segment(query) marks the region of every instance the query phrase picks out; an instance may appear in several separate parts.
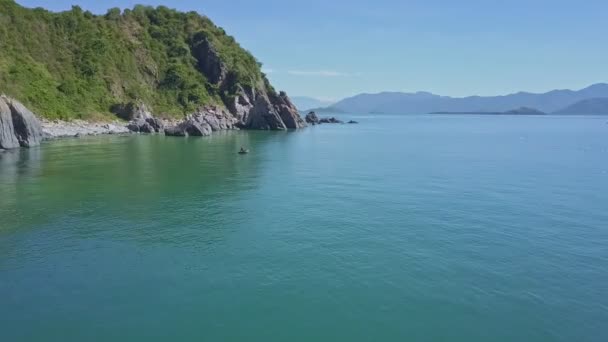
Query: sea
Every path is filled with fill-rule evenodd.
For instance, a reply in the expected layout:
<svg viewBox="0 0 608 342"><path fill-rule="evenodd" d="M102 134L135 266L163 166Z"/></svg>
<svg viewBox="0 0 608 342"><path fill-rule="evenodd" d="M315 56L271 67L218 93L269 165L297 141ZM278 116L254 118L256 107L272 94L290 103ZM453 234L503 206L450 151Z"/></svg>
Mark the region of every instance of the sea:
<svg viewBox="0 0 608 342"><path fill-rule="evenodd" d="M608 341L608 116L365 115L343 114L341 120L355 119L359 124L326 124L288 132L244 131L226 132L200 138L130 135L55 140L36 148L0 152L0 341L578 341ZM246 155L236 153L242 147L251 150Z"/></svg>

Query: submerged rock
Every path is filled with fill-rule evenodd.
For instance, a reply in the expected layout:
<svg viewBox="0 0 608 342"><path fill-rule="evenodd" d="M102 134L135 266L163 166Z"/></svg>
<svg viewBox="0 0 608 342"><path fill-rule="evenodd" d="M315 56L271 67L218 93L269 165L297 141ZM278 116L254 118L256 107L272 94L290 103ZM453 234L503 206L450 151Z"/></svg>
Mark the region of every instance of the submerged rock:
<svg viewBox="0 0 608 342"><path fill-rule="evenodd" d="M25 147L30 147L39 145L43 137L42 125L35 115L19 102L11 98L1 95L0 98L0 148L15 148L20 146Z"/></svg>

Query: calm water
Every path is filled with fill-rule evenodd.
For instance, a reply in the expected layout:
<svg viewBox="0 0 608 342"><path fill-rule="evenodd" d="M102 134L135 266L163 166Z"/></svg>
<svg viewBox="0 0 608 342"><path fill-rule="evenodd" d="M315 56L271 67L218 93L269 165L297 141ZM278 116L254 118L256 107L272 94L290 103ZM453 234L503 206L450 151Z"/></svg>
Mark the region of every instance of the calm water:
<svg viewBox="0 0 608 342"><path fill-rule="evenodd" d="M0 341L407 341L608 341L608 119L599 117L380 116L358 118L360 125L322 126L291 133L241 132L189 139L139 136L94 138L53 142L36 149L0 153ZM235 153L241 145L253 151L244 157Z"/></svg>

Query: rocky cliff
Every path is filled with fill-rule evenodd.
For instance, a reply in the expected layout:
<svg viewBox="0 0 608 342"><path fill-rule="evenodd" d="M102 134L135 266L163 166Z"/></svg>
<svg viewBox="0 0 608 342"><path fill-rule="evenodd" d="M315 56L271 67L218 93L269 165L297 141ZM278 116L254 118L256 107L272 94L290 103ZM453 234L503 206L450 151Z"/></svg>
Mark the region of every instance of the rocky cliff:
<svg viewBox="0 0 608 342"><path fill-rule="evenodd" d="M133 129L141 132L162 131L155 119L160 117L187 121L210 108L229 116L225 120L234 121L234 127L253 129L295 129L306 125L287 95L274 89L261 70L261 64L232 37L206 17L194 12L183 13L164 7L136 6L129 10L111 9L104 15L95 15L76 6L69 11L54 13L39 8L33 9L24 8L11 0L0 0L0 91L20 101L46 119L93 119L112 120L131 106L145 105L145 111L135 118Z"/></svg>

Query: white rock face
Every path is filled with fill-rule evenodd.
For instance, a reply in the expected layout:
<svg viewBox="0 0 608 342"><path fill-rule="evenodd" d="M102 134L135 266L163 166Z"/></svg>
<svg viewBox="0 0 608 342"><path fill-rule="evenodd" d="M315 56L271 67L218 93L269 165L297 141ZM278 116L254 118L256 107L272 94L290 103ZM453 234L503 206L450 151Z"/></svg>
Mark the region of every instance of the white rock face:
<svg viewBox="0 0 608 342"><path fill-rule="evenodd" d="M121 134L130 133L125 123L118 121L110 123L96 123L79 120L69 121L56 120L52 121L46 120L42 120L42 128L45 139L49 139L67 137L107 134Z"/></svg>

